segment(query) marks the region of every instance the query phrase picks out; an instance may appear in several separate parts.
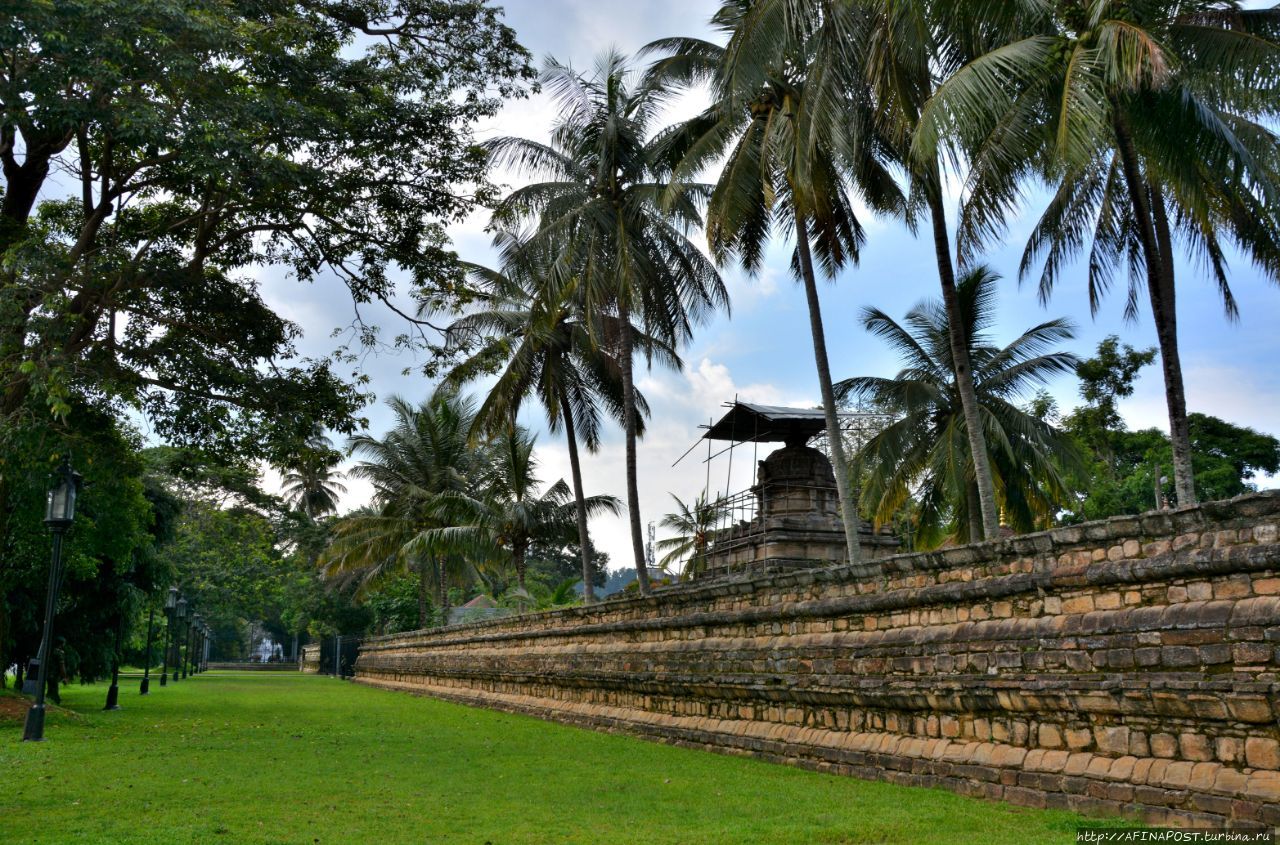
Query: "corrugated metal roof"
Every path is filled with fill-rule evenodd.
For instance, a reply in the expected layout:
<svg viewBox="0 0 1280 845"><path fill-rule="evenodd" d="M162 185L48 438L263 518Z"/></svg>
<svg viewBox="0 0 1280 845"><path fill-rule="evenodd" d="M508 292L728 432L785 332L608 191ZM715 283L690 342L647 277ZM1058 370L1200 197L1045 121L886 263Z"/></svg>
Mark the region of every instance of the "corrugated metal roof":
<svg viewBox="0 0 1280 845"><path fill-rule="evenodd" d="M714 440L776 442L811 438L826 428L824 412L819 409L807 409L736 402L722 418L708 429L702 438Z"/></svg>

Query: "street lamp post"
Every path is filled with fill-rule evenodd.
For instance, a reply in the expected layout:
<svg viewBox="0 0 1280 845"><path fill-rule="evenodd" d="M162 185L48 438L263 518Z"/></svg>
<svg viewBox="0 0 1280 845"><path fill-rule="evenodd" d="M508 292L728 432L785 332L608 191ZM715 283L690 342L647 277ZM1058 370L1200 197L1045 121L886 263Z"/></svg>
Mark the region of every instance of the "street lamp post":
<svg viewBox="0 0 1280 845"><path fill-rule="evenodd" d="M173 679L176 683L180 678L181 644L179 637L174 637L174 656ZM188 603L185 597L179 597L175 611L180 630L186 623ZM186 677L183 673L181 677Z"/></svg>
<svg viewBox="0 0 1280 845"><path fill-rule="evenodd" d="M62 549L63 537L74 521L76 500L82 476L73 471L67 458L63 460L55 487L48 493L45 522L52 535L52 553L44 623L38 655L39 659L36 698L25 719L23 741L42 741L45 716L45 697L49 671L52 631L58 591L61 583Z"/></svg>
<svg viewBox="0 0 1280 845"><path fill-rule="evenodd" d="M197 658L197 644L202 623L202 616L198 613L193 615L191 627L188 633L188 656L186 665L189 676L196 674L198 668Z"/></svg>
<svg viewBox="0 0 1280 845"><path fill-rule="evenodd" d="M140 695L149 695L149 674L152 651L154 619L154 604L149 609L146 644L144 668L144 675L140 687Z"/></svg>
<svg viewBox="0 0 1280 845"><path fill-rule="evenodd" d="M162 654L162 671L159 684L163 687L167 685L169 660L171 644L171 632L173 625L173 618L176 611L178 596L177 587L171 586L167 592L164 609L166 618L165 641L164 650Z"/></svg>
<svg viewBox="0 0 1280 845"><path fill-rule="evenodd" d="M182 656L181 667L182 665L182 678L185 679L189 677L192 635L196 624L196 614L194 614L194 609L189 607L190 616L186 624L184 640L186 648Z"/></svg>

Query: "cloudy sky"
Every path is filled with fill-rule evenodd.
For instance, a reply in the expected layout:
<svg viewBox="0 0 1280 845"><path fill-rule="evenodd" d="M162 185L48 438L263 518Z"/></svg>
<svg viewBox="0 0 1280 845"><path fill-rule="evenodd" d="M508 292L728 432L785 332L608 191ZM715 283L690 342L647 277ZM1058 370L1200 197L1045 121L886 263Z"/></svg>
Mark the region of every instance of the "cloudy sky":
<svg viewBox="0 0 1280 845"><path fill-rule="evenodd" d="M654 411L649 432L639 447L642 519L657 521L671 509L670 492L689 500L702 490L707 479L701 448L677 467L671 466L701 434L696 426L722 414L721 403L735 399L810 407L819 402L803 293L787 274L790 245L776 242L763 272L755 279L731 267L725 275L732 294L732 315L717 316L683 352L683 372L652 371L640 383ZM1194 267L1184 267L1180 278L1179 327L1189 407L1264 431L1280 433L1280 292L1239 258L1232 265L1232 283L1243 316L1238 324L1227 323L1212 284ZM931 243L916 239L899 222L868 220L868 244L858 265L822 289L822 305L834 377L838 379L858 375L892 375L899 368L893 356L858 326L859 309L872 304L899 318L920 299L938 295ZM506 18L540 62L547 56L587 69L596 53L611 46L631 53L655 37L709 33L705 23L716 5L708 0L509 0ZM1113 296L1095 319L1089 315L1082 271L1061 282L1047 308L1040 306L1033 286L1018 286L1015 273L1022 243L1038 209L1034 206L986 258L1003 275L996 339L1006 341L1045 319L1068 316L1079 328L1070 350L1087 357L1103 337L1115 333L1137 348L1156 345L1150 319L1144 311L1135 325L1122 321L1123 297ZM306 329L305 352L321 355L332 348L331 331L351 321L351 306L340 286L321 282L302 292L289 280L272 276L263 279L265 296ZM401 375L416 362L408 356L370 355L362 363L380 400L366 412L373 432L385 431L389 419L380 401L392 394L420 400L432 387L419 375ZM545 96L514 102L480 132L482 137L513 134L544 140L555 114ZM588 493L625 494L622 436L613 430L599 454L585 458L584 475ZM1130 427L1167 427L1160 374L1155 366L1143 371L1135 395L1121 406ZM631 564L625 520L602 517L592 522L593 537L615 568ZM468 260L487 262L492 254L483 230L484 213L453 229L456 248ZM736 491L751 484L751 456L743 452L735 460L731 479L724 457L711 464L711 489ZM544 432L538 441L542 477L549 482L569 474L564 442ZM1064 378L1048 386L1065 411L1079 403L1074 379ZM370 491L352 482L345 506L362 505ZM381 315L390 337L402 330L390 315ZM531 412L524 422L539 430L542 422Z"/></svg>

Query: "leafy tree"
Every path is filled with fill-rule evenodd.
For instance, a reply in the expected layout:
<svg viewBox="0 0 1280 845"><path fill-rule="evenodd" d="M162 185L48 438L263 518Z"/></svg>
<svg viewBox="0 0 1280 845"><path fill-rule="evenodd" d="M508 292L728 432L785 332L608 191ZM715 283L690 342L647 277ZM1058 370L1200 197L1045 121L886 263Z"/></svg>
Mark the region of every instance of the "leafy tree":
<svg viewBox="0 0 1280 845"><path fill-rule="evenodd" d="M73 0L17 4L0 21L0 158L4 181L0 215L0 432L25 412L64 415L74 409L73 395L146 414L154 431L174 445L220 445L224 452L283 459L314 422L347 432L364 397L323 361L298 360L294 344L299 332L260 297L251 269L265 264L284 266L302 283L331 271L349 287L356 304L390 300L397 267L418 287L447 291L460 278L443 227L492 197L485 153L471 141L471 127L532 77L525 53L493 8L477 0L348 0L263 3L253 0ZM354 329L366 340L371 330L358 321Z"/></svg>
<svg viewBox="0 0 1280 845"><path fill-rule="evenodd" d="M1280 471L1280 440L1273 436L1231 424L1212 416L1194 413L1189 416L1190 434L1196 478L1197 494L1200 500L1220 500L1243 494L1256 489L1252 481L1260 472L1274 475Z"/></svg>
<svg viewBox="0 0 1280 845"><path fill-rule="evenodd" d="M1080 392L1086 403L1064 418L1063 425L1090 456L1076 487L1082 491L1077 501L1060 519L1069 523L1118 515L1139 513L1166 506L1174 492L1168 481L1173 474L1170 437L1155 428L1130 432L1116 409L1116 398L1132 395L1139 369L1153 361L1154 350L1138 351L1110 336L1099 344L1096 356L1081 362L1077 370L1081 378ZM1280 468L1280 442L1275 437L1233 425L1212 416L1192 413L1189 418L1198 497L1202 500L1226 499L1255 489L1251 482L1258 472L1276 473Z"/></svg>
<svg viewBox="0 0 1280 845"><path fill-rule="evenodd" d="M535 540L531 545L528 554L528 570L531 577L535 577L544 582L553 584L577 577L580 566L581 554L574 543L539 542ZM594 587L598 588L606 586L609 575L608 569L609 553L597 549L592 542L589 557L592 562L592 579Z"/></svg>
<svg viewBox="0 0 1280 845"><path fill-rule="evenodd" d="M141 593L152 592L165 577L164 563L152 554L154 514L143 481L143 464L138 458L138 434L94 408L71 398L75 414L68 421L52 423L32 412L5 432L9 448L0 451L0 473L9 488L8 508L0 513L0 665L23 664L38 651L50 565L50 534L43 522L52 473L68 455L87 481L78 498L76 520L63 542L63 577L56 610L55 635L64 640L63 650L70 670L88 681L108 673L119 619L131 619Z"/></svg>
<svg viewBox="0 0 1280 845"><path fill-rule="evenodd" d="M866 400L894 412L898 419L869 440L857 459L868 467L862 497L878 526L894 520L898 510L912 503L917 510L918 543L927 547L950 537L972 542L982 535L981 511L961 402L950 355L952 336L945 307L936 302L922 302L908 313L903 326L875 307L863 310L863 326L888 343L903 357L904 368L895 378L857 377L838 383L840 395ZM1015 404L1016 398L1055 375L1075 370L1076 357L1052 347L1074 336L1070 323L1060 318L1032 327L1002 349L986 338L993 323L998 276L983 266L963 275L957 290L974 378L1001 511L1010 528L1023 532L1047 525L1059 507L1072 501L1068 478L1059 467L1080 463L1075 445L1065 434Z"/></svg>
<svg viewBox="0 0 1280 845"><path fill-rule="evenodd" d="M549 144L511 137L492 140L488 146L496 160L544 180L513 191L496 209L495 218L504 226L532 219L539 225L534 239L560 244L556 286L578 277L582 307L588 314L616 314L626 455L627 497L632 548L643 593L648 591L638 490L636 445L639 413L633 375L636 327L673 348L689 337L694 324L728 303L727 292L714 265L687 237L688 230L703 223L695 200L706 190L687 181L670 180L652 137L667 96L661 89L637 83L623 56L611 51L599 57L590 77L550 60L542 78L561 109Z"/></svg>
<svg viewBox="0 0 1280 845"><path fill-rule="evenodd" d="M1017 34L962 69L941 86L922 119L921 148L930 150L940 134L974 161L962 225L962 245L973 246L1002 233L1026 183L1046 180L1057 189L1027 244L1022 264L1023 276L1041 264L1040 293L1045 299L1072 258L1087 251L1090 303L1095 310L1118 270L1130 271L1126 316L1136 317L1141 290L1145 286L1158 339L1170 425L1177 502L1195 503L1194 460L1177 339L1175 261L1179 243L1201 263L1219 289L1229 319L1237 315L1227 276L1225 244L1232 244L1275 281L1280 278L1280 139L1272 129L1280 104L1280 10L1246 10L1233 0L1194 0L1176 3L1107 1L1022 4Z"/></svg>

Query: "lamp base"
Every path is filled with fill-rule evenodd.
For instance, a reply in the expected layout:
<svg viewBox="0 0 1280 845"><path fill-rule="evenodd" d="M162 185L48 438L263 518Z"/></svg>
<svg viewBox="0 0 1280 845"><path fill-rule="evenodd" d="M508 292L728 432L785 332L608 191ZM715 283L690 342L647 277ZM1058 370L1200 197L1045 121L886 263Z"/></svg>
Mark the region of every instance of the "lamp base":
<svg viewBox="0 0 1280 845"><path fill-rule="evenodd" d="M28 711L24 726L23 741L44 741L43 733L45 717L45 708L41 705L33 705Z"/></svg>
<svg viewBox="0 0 1280 845"><path fill-rule="evenodd" d="M141 683L140 688L139 694L144 696L149 694L150 678L144 678Z"/></svg>
<svg viewBox="0 0 1280 845"><path fill-rule="evenodd" d="M121 709L118 703L119 691L118 685L113 683L108 690L106 703L103 709L108 711Z"/></svg>

